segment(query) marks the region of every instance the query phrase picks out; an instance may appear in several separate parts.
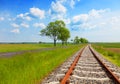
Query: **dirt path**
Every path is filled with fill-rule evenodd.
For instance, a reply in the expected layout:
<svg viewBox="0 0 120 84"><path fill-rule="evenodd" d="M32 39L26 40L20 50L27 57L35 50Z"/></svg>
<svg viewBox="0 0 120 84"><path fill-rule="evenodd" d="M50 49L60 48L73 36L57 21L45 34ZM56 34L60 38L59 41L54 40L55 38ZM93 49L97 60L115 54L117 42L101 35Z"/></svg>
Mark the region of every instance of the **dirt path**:
<svg viewBox="0 0 120 84"><path fill-rule="evenodd" d="M33 50L27 50L14 52L10 52L0 53L0 57L11 57L16 55L21 54L28 52L38 52L51 50L57 49L53 47L51 48L45 48Z"/></svg>

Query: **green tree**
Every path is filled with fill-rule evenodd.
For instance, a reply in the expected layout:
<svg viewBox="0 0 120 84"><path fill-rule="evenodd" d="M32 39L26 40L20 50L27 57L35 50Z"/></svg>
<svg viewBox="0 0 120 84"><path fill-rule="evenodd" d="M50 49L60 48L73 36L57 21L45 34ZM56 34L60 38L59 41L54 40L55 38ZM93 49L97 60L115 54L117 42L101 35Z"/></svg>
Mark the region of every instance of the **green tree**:
<svg viewBox="0 0 120 84"><path fill-rule="evenodd" d="M74 39L74 43L77 44L81 43L80 42L79 37L77 35Z"/></svg>
<svg viewBox="0 0 120 84"><path fill-rule="evenodd" d="M61 28L65 28L65 23L64 22L60 20L56 20L55 22L50 22L46 28L41 30L40 32L41 34L40 35L48 36L49 37L53 39L54 41L54 46L56 46L56 42L58 39L59 33L60 35L60 30Z"/></svg>
<svg viewBox="0 0 120 84"><path fill-rule="evenodd" d="M84 38L80 38L80 42L83 43L88 43L88 40Z"/></svg>
<svg viewBox="0 0 120 84"><path fill-rule="evenodd" d="M89 41L85 38L79 38L77 35L74 39L74 43L76 44L83 43L88 43Z"/></svg>
<svg viewBox="0 0 120 84"><path fill-rule="evenodd" d="M58 39L62 41L62 45L64 45L66 43L67 45L67 41L69 37L70 39L70 33L68 29L64 27L63 27L61 28L60 28L59 32Z"/></svg>

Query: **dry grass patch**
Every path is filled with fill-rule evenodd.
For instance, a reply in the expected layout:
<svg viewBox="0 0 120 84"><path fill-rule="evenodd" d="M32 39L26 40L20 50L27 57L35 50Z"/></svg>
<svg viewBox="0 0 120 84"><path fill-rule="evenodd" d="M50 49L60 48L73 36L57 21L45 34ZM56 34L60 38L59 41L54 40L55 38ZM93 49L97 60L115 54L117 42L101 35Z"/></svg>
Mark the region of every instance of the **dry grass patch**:
<svg viewBox="0 0 120 84"><path fill-rule="evenodd" d="M120 53L120 48L104 48L107 50L112 51L110 52Z"/></svg>

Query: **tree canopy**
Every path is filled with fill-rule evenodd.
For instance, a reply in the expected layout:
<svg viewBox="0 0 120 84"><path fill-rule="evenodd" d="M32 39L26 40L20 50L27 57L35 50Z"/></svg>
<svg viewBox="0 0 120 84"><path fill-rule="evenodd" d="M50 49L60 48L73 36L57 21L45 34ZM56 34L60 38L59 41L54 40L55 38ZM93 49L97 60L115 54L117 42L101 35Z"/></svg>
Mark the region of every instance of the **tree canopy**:
<svg viewBox="0 0 120 84"><path fill-rule="evenodd" d="M48 36L49 37L53 39L54 41L54 46L56 46L56 42L57 40L61 40L63 42L67 41L67 40L70 36L69 30L67 29L65 23L61 20L57 20L54 22L50 22L44 30L43 28L40 32L41 34L40 35Z"/></svg>
<svg viewBox="0 0 120 84"><path fill-rule="evenodd" d="M84 43L88 43L89 41L85 38L80 38L77 36L76 36L73 41L74 41L75 44Z"/></svg>
<svg viewBox="0 0 120 84"><path fill-rule="evenodd" d="M62 44L63 46L65 42L66 44L69 37L70 39L70 33L68 29L63 27L59 29L61 30L58 32L60 32L58 36L58 39L62 41Z"/></svg>

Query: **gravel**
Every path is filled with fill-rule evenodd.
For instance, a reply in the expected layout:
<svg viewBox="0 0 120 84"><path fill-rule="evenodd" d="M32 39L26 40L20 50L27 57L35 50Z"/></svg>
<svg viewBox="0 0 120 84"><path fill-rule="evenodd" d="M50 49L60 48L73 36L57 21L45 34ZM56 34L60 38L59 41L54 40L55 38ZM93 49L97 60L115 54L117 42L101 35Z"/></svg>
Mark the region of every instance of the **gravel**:
<svg viewBox="0 0 120 84"><path fill-rule="evenodd" d="M93 55L89 49L88 45L83 52L74 69L68 80L70 81L70 84L115 84L113 80L109 78L104 68L102 68L98 61L95 59ZM43 80L41 84L60 84L60 80L64 77L67 71L71 65L75 58L81 50L80 51L75 54L75 55L70 58L58 68L47 77ZM108 67L109 65L109 67L120 79L120 68L117 67L108 61L103 58L99 53L95 51L96 55L97 53L97 57L99 57Z"/></svg>

